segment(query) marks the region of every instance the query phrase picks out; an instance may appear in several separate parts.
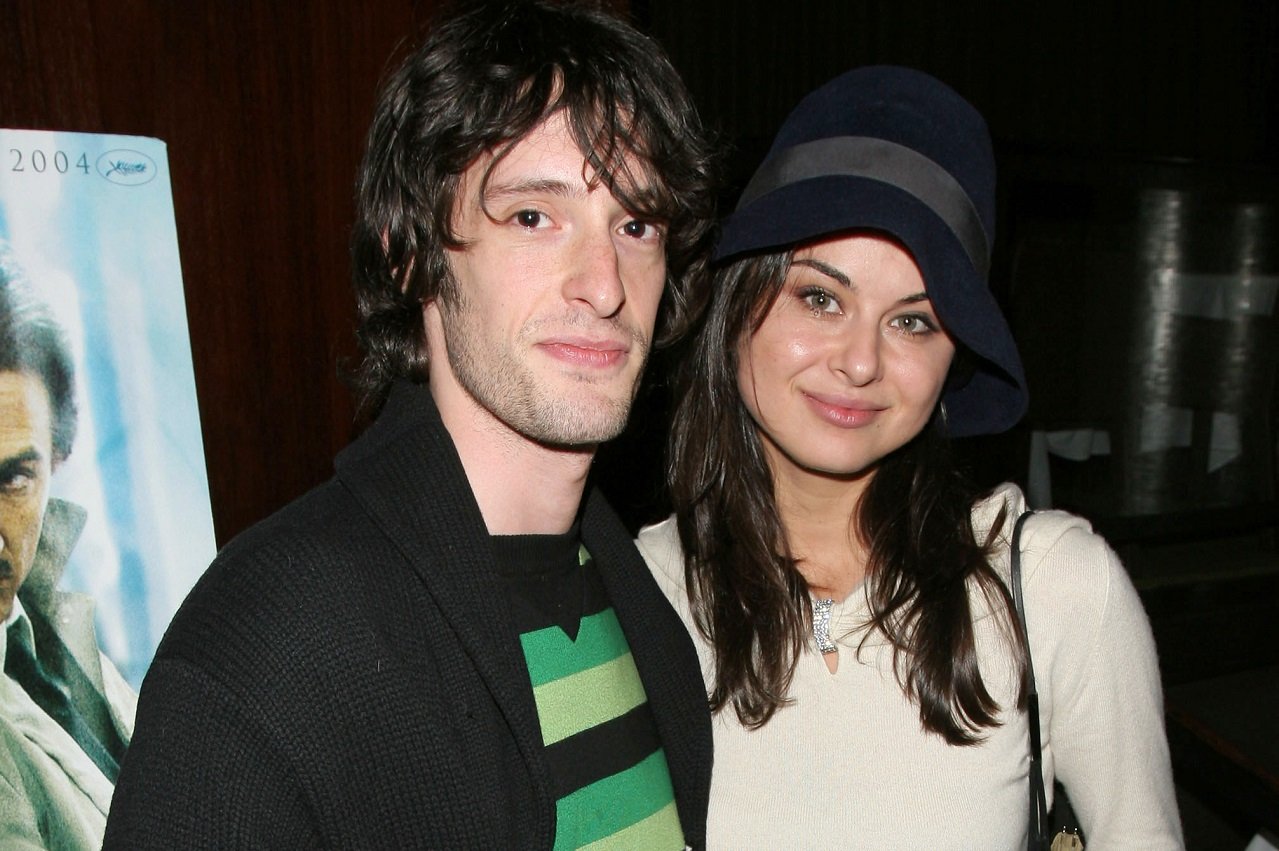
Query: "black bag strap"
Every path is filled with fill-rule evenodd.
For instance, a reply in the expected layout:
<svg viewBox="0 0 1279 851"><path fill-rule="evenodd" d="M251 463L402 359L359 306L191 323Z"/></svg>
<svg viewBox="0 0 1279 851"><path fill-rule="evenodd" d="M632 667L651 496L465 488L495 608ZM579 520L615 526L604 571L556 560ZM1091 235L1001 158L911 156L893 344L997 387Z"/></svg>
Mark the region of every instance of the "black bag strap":
<svg viewBox="0 0 1279 851"><path fill-rule="evenodd" d="M1015 524L1010 546L1011 590L1014 606L1026 644L1025 682L1027 694L1027 714L1030 744L1029 791L1029 826L1027 840L1027 851L1043 851L1048 848L1051 839L1042 769L1042 751L1038 694L1029 643L1029 638L1022 593L1020 540L1022 529L1026 521L1034 512L1026 509L1018 518Z"/></svg>

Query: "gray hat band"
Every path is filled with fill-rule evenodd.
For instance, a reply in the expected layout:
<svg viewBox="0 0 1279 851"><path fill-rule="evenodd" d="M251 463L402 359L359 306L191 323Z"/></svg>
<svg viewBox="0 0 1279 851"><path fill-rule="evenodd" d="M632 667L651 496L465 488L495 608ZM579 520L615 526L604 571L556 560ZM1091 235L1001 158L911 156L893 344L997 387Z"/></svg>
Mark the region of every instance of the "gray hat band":
<svg viewBox="0 0 1279 851"><path fill-rule="evenodd" d="M989 273L989 241L975 206L959 182L942 166L911 148L889 141L872 137L844 136L826 138L796 145L768 159L758 170L740 197L736 210L741 211L759 197L798 182L821 177L851 176L875 180L895 187L911 195L934 212L954 234L983 281Z"/></svg>

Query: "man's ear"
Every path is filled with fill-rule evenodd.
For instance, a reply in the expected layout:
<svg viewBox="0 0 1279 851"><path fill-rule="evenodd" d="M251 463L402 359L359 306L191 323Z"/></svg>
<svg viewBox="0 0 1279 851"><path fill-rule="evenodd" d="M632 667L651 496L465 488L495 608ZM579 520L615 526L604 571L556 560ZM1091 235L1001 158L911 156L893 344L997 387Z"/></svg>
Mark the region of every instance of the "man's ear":
<svg viewBox="0 0 1279 851"><path fill-rule="evenodd" d="M442 314L443 306L438 296L426 300L422 303L423 321L423 344L426 355L428 366L447 362L447 349L445 328Z"/></svg>
<svg viewBox="0 0 1279 851"><path fill-rule="evenodd" d="M396 282L399 291L402 295L407 294L415 267L412 259L403 271L400 267L390 264L389 232L384 228L381 233L380 238L383 254L387 261L392 280Z"/></svg>
<svg viewBox="0 0 1279 851"><path fill-rule="evenodd" d="M393 279L397 282L399 290L402 295L407 294L410 287L415 267L414 261L410 260L402 272L399 267L392 267L391 272Z"/></svg>
<svg viewBox="0 0 1279 851"><path fill-rule="evenodd" d="M434 333L442 333L443 325L441 314L442 308L439 295L422 301L423 319L423 326L428 338Z"/></svg>

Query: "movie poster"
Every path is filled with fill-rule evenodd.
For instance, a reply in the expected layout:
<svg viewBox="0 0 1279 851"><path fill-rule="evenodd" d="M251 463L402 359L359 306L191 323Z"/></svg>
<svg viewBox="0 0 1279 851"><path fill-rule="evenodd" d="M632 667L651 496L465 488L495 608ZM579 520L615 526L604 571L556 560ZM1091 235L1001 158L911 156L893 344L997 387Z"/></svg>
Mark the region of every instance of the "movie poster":
<svg viewBox="0 0 1279 851"><path fill-rule="evenodd" d="M88 595L96 604L96 640L130 685L137 689L166 627L190 587L214 555L215 546L165 145L161 140L127 136L0 129L0 272L15 278L60 329L74 367L75 430L66 460L55 460L47 481L50 505L71 505L84 527L70 545L58 588ZM19 414L0 407L0 418L12 423ZM21 538L22 529L0 529L5 538ZM6 527L23 524L20 519L2 521Z"/></svg>

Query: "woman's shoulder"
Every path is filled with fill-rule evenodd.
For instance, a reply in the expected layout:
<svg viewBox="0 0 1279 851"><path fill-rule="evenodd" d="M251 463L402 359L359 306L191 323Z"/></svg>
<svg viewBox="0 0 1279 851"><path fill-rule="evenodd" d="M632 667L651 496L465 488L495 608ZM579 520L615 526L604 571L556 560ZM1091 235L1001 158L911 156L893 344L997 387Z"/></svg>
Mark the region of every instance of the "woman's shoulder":
<svg viewBox="0 0 1279 851"><path fill-rule="evenodd" d="M641 529L635 541L637 547L663 592L672 600L682 599L685 593L684 576L684 559L675 517L673 515L664 520Z"/></svg>
<svg viewBox="0 0 1279 851"><path fill-rule="evenodd" d="M1057 609L1079 613L1090 612L1097 618L1129 615L1141 608L1130 579L1118 556L1103 537L1083 517L1059 510L1037 510L1025 521L1019 542L1022 571L1021 581L1029 609L1049 605ZM994 528L1003 509L1003 519L993 538L992 566L1006 582L1010 580L1011 540L1016 519L1027 509L1025 497L1015 484L1003 484L976 503L972 513L974 531L978 540L983 541Z"/></svg>
<svg viewBox="0 0 1279 851"><path fill-rule="evenodd" d="M1048 559L1082 564L1113 561L1114 555L1105 539L1095 531L1085 518L1060 510L1035 510L1023 525L1019 545L1022 555L1023 570L1029 575L1034 572L1041 561ZM976 502L972 510L972 524L977 541L993 540L997 561L1005 566L1001 572L1006 574L1007 556L1016 521L1029 507L1020 488L1013 483L1004 483Z"/></svg>

